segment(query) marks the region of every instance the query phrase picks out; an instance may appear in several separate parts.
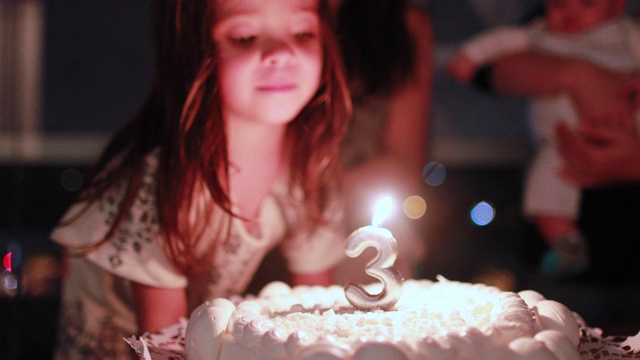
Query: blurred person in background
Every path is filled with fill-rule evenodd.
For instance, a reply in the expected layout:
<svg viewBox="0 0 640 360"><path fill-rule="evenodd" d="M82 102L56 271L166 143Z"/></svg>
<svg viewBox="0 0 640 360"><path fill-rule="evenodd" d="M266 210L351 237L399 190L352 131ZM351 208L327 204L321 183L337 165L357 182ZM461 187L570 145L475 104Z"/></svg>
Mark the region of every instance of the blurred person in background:
<svg viewBox="0 0 640 360"><path fill-rule="evenodd" d="M420 195L423 182L421 175L426 160L433 76L433 38L431 21L425 11L402 0L332 0L336 18L336 35L341 47L353 104L353 117L342 145L341 158L345 177L343 189L347 206L347 229L350 231L371 223L375 202L383 195L393 196L396 210L383 223L384 227L390 229L398 241L399 253L394 266L407 278L419 277L418 269L425 255L425 242L416 221L408 218L401 211L403 201L410 195ZM367 283L374 280L363 273L364 263L373 255L366 251L356 259L347 259L334 270L334 280L341 284L351 282Z"/></svg>
<svg viewBox="0 0 640 360"><path fill-rule="evenodd" d="M632 74L640 71L640 28L634 20L624 14L627 0L598 1L568 0L545 0L544 5L544 15L529 25L516 27L500 27L479 35L466 42L449 61L447 70L452 77L463 83L468 83L477 70L503 56L520 52L529 51L585 61L618 74ZM578 125L578 114L568 94L560 92L556 94L543 94L535 97L531 104L529 120L536 152L528 170L524 193L523 206L524 215L535 225L548 247L538 268L542 275L558 277L578 276L586 272L590 264L588 243L578 226L581 188L561 175L558 170L562 162L555 140L555 124L560 121L573 127Z"/></svg>
<svg viewBox="0 0 640 360"><path fill-rule="evenodd" d="M578 115L578 126L569 127L559 123L554 126L554 134L562 161L557 170L564 178L582 188L578 225L589 245L592 264L585 273L572 281L540 281L534 276L528 286L569 305L589 321L601 324L617 334L636 334L640 325L640 310L637 305L640 298L640 279L637 275L637 253L629 248L640 239L640 227L636 226L640 212L640 141L636 119L638 85L640 81L639 76L612 72L585 60L527 51L502 57L477 72L473 83L491 92L525 97L567 94Z"/></svg>

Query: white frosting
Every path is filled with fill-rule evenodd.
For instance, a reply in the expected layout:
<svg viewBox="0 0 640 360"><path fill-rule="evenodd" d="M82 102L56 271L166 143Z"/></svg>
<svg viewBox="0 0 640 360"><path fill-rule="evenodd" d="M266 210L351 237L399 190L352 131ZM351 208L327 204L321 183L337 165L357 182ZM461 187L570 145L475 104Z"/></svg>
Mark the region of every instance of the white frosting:
<svg viewBox="0 0 640 360"><path fill-rule="evenodd" d="M190 360L203 360L216 359L223 344L223 339L231 316L236 307L229 301L225 299L216 299L211 302L206 302L195 309L192 313L190 317L185 336L186 341L185 346ZM206 333L206 337L202 335Z"/></svg>
<svg viewBox="0 0 640 360"><path fill-rule="evenodd" d="M300 286L292 288L281 282L270 283L255 297L235 300L237 304L221 299L203 304L192 313L186 330L186 346L188 359L252 359L261 360L284 359L368 359L372 360L381 359L554 359L569 360L578 359L579 328L573 313L561 303L544 299L542 295L531 291L523 292L526 302L521 295L480 284L461 283L440 278L438 282L423 280L406 280L403 285L403 296L394 307L387 311L360 312L348 303L341 286L319 287ZM369 285L371 294L377 292L376 285Z"/></svg>
<svg viewBox="0 0 640 360"><path fill-rule="evenodd" d="M572 311L562 304L558 302L550 300L544 300L537 303L533 308L537 315L537 319L541 330L547 329L552 330L556 330L565 334L576 348L579 344L580 338L580 330L575 317Z"/></svg>

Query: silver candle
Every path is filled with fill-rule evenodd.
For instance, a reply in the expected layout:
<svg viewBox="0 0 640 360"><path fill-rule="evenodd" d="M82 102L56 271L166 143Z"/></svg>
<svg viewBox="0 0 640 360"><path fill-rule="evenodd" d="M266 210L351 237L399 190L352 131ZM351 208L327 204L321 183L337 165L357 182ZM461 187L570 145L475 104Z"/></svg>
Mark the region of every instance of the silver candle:
<svg viewBox="0 0 640 360"><path fill-rule="evenodd" d="M345 287L345 295L348 301L357 309L366 311L378 309L386 310L391 308L401 298L403 277L393 266L397 258L397 241L389 230L379 226L390 210L391 206L391 198L384 198L376 207L371 225L362 227L353 232L346 240L345 254L353 258L359 256L367 247L374 247L377 251L376 256L368 263L365 269L365 273L381 281L383 286L381 291L377 294L371 294L360 284L350 284Z"/></svg>

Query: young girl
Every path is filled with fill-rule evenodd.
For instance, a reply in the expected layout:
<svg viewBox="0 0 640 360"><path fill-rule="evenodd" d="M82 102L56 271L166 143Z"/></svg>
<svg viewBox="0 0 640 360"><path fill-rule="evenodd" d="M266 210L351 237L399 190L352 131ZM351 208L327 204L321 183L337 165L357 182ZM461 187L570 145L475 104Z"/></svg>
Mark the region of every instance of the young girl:
<svg viewBox="0 0 640 360"><path fill-rule="evenodd" d="M51 235L70 252L63 291L56 359L127 358L135 354L121 338L173 324L204 300L243 292L265 253L281 243L295 284L329 284L329 269L342 259L344 235L340 228L341 207L331 196L338 148L351 109L336 46L326 22L327 6L322 0L167 0L154 2L156 77L151 94L140 113L113 137L76 202Z"/></svg>

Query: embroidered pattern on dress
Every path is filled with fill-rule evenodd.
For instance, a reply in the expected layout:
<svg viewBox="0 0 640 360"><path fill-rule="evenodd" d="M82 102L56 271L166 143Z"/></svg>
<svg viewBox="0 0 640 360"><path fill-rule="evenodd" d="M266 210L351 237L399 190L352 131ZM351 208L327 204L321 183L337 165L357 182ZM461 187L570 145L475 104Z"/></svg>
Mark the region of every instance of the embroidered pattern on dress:
<svg viewBox="0 0 640 360"><path fill-rule="evenodd" d="M155 191L155 167L150 164L147 158L144 165L145 172L131 209L114 233L113 239L110 243L114 251L109 257L110 265L114 269L122 265L121 253L132 251L139 254L143 251L145 245L154 241L159 233ZM105 216L105 225L109 227L114 224L117 212L123 202L127 181L120 181L107 192L99 205L99 209Z"/></svg>
<svg viewBox="0 0 640 360"><path fill-rule="evenodd" d="M240 239L239 235L234 232L232 232L228 239L224 242L223 247L223 251L226 253L233 254L237 254L239 249L240 249L242 244L241 245L242 240Z"/></svg>
<svg viewBox="0 0 640 360"><path fill-rule="evenodd" d="M57 341L55 359L135 359L134 354L126 343L121 339L131 334L126 334L115 325L113 314L107 313L97 319L89 319L83 305L83 301L77 301L71 304L62 305L59 316ZM86 327L90 321L97 323L96 331L87 331ZM94 318L97 314L91 314Z"/></svg>

